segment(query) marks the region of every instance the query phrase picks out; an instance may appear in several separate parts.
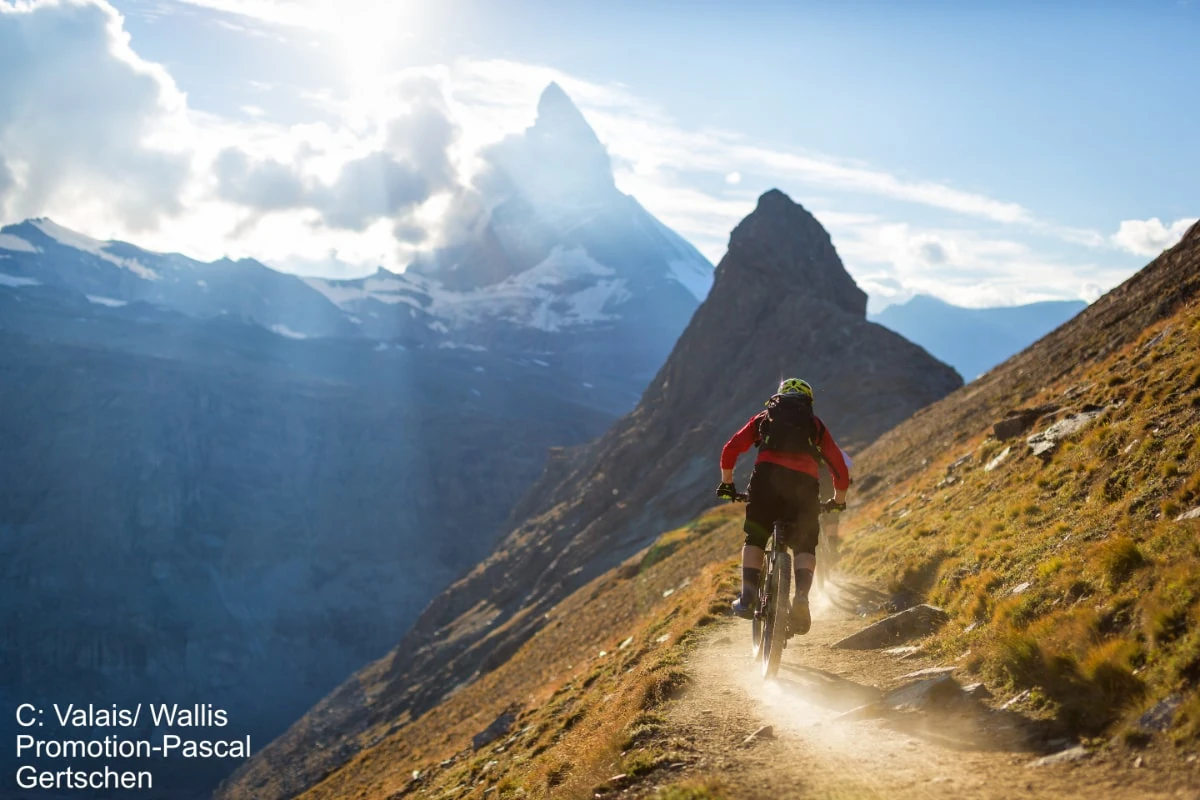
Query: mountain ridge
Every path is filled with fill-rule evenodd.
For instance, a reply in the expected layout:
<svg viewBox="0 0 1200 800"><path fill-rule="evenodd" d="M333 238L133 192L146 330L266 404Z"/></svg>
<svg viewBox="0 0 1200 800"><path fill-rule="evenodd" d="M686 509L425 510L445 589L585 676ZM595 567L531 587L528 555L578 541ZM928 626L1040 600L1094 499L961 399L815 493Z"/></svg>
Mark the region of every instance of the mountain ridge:
<svg viewBox="0 0 1200 800"><path fill-rule="evenodd" d="M817 389L817 409L845 447L853 452L925 404L962 384L956 373L898 335L865 320L865 297L853 284L820 226L802 207L771 192L731 234L730 249L717 268L714 286L636 407L597 440L557 452L541 477L512 511L505 535L492 555L434 601L388 659L372 668L382 689L369 702L340 690L324 709L346 723L339 735L352 751L354 731L382 720L423 714L463 684L490 673L547 625L547 615L562 598L639 550L660 533L711 504L721 444L774 390L781 372L806 375ZM297 751L312 748L308 720L296 725L226 783L221 797L237 797L237 787L261 781L273 764L298 762ZM314 778L304 767L287 782L287 792L296 792ZM337 765L326 762L315 768L326 771Z"/></svg>
<svg viewBox="0 0 1200 800"><path fill-rule="evenodd" d="M1082 735L1090 744L1066 776L1043 768L1029 773L1030 784L1070 794L1081 786L1109 788L1117 778L1128 797L1187 786L1195 771L1186 755L1200 733L1199 641L1193 624L1200 616L1195 520L1185 510L1200 503L1200 454L1195 438L1200 382L1194 355L1200 342L1200 225L1183 242L1028 350L900 424L855 458L865 477L857 481L843 557L898 592L888 602L910 602L928 592L950 612L951 622L923 643L917 661L876 653L894 676L923 663L949 665L957 681L977 683L981 728L1031 734L997 743L1008 776L1048 762L1034 759L1040 746L1052 753ZM225 785L219 798L360 796L369 800L412 794L468 796L472 793L649 795L658 785L702 794L709 781L747 772L743 758L730 755L729 715L717 719L716 760L681 744L661 705L681 691L709 692L681 652L723 611L736 578L737 509L725 505L675 529L547 611L548 622L507 661L469 681L418 718L332 694L304 724L262 752L271 768L253 764ZM1092 430L1070 435L1044 460L1021 438L996 439L991 423L1022 403L1038 406L1037 431L1084 408L1105 409ZM962 761L964 744L954 737L925 739L897 782L871 784L901 796L929 794L928 783L910 781L917 763L941 783L940 754ZM365 717L364 749L329 760L303 744L305 736L344 743L356 714ZM376 662L345 685L384 695L396 689L385 673L396 656ZM867 715L842 715L835 724L855 743L855 725L875 725ZM877 765L855 746L838 759L870 769ZM830 774L828 786L862 791L854 776ZM800 657L804 671L829 667L830 657ZM907 713L906 719L942 726L949 718ZM898 722L869 730L913 731ZM739 737L756 726L739 717ZM490 612L481 605L479 623L487 626ZM880 675L853 678L874 685ZM955 706L955 721L971 709ZM963 791L956 781L945 796Z"/></svg>
<svg viewBox="0 0 1200 800"><path fill-rule="evenodd" d="M614 190L611 224L577 228L571 239L560 228L562 214L542 226L539 208L514 194L507 236L528 222L548 252L496 293L486 287L455 293L428 276L380 273L344 282L300 278L251 260L202 262L84 236L43 218L0 231L0 383L21 389L0 394L0 542L5 580L21 590L5 608L0 690L51 702L55 685L83 686L114 703L153 693L239 707L239 725L258 740L269 738L355 667L387 650L435 595L489 551L509 508L543 468L548 451L596 436L633 404L700 300L678 275L703 278L712 266L636 202ZM227 766L212 761L198 764L194 788ZM57 601L62 586L72 587L72 604Z"/></svg>

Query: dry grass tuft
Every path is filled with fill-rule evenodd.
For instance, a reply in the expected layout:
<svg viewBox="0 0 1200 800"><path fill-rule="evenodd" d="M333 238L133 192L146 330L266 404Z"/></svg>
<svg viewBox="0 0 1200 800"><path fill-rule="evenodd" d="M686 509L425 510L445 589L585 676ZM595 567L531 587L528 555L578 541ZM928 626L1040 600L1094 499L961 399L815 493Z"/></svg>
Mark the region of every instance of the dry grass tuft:
<svg viewBox="0 0 1200 800"><path fill-rule="evenodd" d="M660 789L653 796L654 800L724 800L725 796L723 787L717 782L704 781L706 782L687 782L669 785Z"/></svg>
<svg viewBox="0 0 1200 800"><path fill-rule="evenodd" d="M1118 536L1101 544L1096 548L1094 556L1101 569L1110 588L1117 588L1128 579L1134 571L1147 564L1146 560L1135 542L1127 536Z"/></svg>

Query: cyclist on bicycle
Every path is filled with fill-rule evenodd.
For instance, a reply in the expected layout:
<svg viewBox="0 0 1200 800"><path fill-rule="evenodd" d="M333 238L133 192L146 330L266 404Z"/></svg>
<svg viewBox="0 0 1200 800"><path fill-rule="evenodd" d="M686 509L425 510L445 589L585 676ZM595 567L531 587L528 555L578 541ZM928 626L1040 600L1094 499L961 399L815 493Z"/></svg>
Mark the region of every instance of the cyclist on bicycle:
<svg viewBox="0 0 1200 800"><path fill-rule="evenodd" d="M791 633L806 634L812 623L807 600L816 563L815 551L819 536L818 464L822 460L828 465L833 481L834 495L828 509L844 509L849 477L843 454L826 427L813 413L813 389L806 381L790 377L780 383L777 393L766 402L767 409L751 418L725 445L720 458L721 482L716 492L719 498L733 500L738 496L732 473L738 457L753 445L760 448L749 484L742 554L742 592L732 605L734 615L752 619L760 575L765 561L764 547L777 520L790 523L787 543L795 553L795 600L792 606Z"/></svg>

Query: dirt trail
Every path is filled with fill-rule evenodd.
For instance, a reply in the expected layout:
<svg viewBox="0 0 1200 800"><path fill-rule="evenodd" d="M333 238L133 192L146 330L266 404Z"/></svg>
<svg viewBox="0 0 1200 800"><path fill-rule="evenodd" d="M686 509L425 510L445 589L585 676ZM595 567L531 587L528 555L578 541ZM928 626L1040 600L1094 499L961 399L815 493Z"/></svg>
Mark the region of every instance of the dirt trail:
<svg viewBox="0 0 1200 800"><path fill-rule="evenodd" d="M666 744L681 755L681 767L629 791L632 796L650 796L658 785L690 779L717 781L728 798L817 798L833 800L872 798L1186 798L1200 800L1200 762L1165 745L1134 753L1123 748L1097 753L1082 761L1031 768L1030 763L1046 753L1063 749L1074 743L1052 739L1036 723L1016 713L982 706L935 715L915 712L879 719L835 720L838 715L876 699L885 691L912 680L904 675L935 664L883 652L834 650L828 645L866 624L857 614L879 600L867 589L843 582L826 597L814 598L814 625L810 635L790 640L777 680L763 681L749 651L749 623L732 620L715 626L686 666L693 678L692 688L668 706ZM762 725L772 725L775 737L743 745L743 739Z"/></svg>

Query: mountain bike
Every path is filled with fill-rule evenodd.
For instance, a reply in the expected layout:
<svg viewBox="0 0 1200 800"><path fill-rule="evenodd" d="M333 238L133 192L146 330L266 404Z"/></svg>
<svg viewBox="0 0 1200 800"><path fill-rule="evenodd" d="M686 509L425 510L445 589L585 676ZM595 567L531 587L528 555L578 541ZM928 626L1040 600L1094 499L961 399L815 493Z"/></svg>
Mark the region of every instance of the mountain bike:
<svg viewBox="0 0 1200 800"><path fill-rule="evenodd" d="M758 601L752 621L752 651L754 658L760 661L763 678L773 677L778 671L783 651L790 632L791 605L792 557L786 545L788 522L778 521L773 526L772 534L765 550L765 558L758 589ZM748 495L741 493L736 496L736 502L746 502Z"/></svg>
<svg viewBox="0 0 1200 800"><path fill-rule="evenodd" d="M778 521L773 526L772 535L765 553L765 561L760 580L759 593L759 604L752 623L752 650L754 657L760 660L763 678L774 677L778 670L783 652L790 632L793 561L785 543L787 523Z"/></svg>

